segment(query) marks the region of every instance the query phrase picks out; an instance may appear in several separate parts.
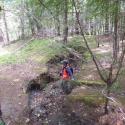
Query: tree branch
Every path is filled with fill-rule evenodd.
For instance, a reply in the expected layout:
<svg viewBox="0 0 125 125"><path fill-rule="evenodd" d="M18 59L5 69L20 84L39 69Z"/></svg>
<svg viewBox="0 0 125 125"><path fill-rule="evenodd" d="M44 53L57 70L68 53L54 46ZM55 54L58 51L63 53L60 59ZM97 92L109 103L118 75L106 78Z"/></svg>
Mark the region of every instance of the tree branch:
<svg viewBox="0 0 125 125"><path fill-rule="evenodd" d="M112 83L116 81L119 75L120 70L121 70L124 58L125 54L125 47L120 57L119 61L118 65L119 63L118 68L118 69L115 77L112 82Z"/></svg>

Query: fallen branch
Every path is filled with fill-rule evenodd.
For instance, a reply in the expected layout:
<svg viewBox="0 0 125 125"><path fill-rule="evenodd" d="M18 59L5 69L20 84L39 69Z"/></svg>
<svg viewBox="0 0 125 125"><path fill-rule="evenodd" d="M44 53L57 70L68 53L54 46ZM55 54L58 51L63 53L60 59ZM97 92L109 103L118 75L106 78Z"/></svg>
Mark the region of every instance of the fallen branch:
<svg viewBox="0 0 125 125"><path fill-rule="evenodd" d="M121 120L125 120L125 112L123 110L122 104L117 100L113 97L107 96L107 94L105 94L105 89L103 89L102 92L103 96L108 99L113 103L113 105L119 109L119 111L116 111L122 114L121 116Z"/></svg>
<svg viewBox="0 0 125 125"><path fill-rule="evenodd" d="M72 48L71 48L64 46L63 46L68 52L72 54L79 59L83 60L82 54L80 54Z"/></svg>

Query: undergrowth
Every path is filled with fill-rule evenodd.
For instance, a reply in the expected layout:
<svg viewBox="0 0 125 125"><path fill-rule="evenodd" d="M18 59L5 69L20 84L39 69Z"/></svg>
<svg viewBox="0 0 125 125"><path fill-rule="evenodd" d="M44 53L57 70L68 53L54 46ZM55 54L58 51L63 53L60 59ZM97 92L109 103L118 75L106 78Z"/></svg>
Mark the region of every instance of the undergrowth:
<svg viewBox="0 0 125 125"><path fill-rule="evenodd" d="M64 55L68 54L68 51L67 51L62 43L63 42L57 42L53 39L45 39L41 40L34 40L25 45L25 46L18 51L14 52L16 50L26 42L24 41L22 41L14 43L3 48L10 52L11 53L0 56L0 64L9 64L25 62L25 61L30 60L38 62L42 62L43 63L48 61L48 60L52 58L56 55ZM85 47L85 45L82 37L80 36L75 36L71 38L70 38L67 45L66 46L74 49L82 54L84 54L84 56L86 59L90 59L91 58L90 55ZM95 42L93 38L91 37L87 37L87 38L91 43L92 48L94 45L95 47Z"/></svg>
<svg viewBox="0 0 125 125"><path fill-rule="evenodd" d="M24 62L29 59L35 61L40 62L42 62L40 61L45 62L51 58L56 54L58 53L59 54L65 53L65 51L63 47L62 48L62 44L58 43L57 44L54 40L47 39L43 40L34 40L32 41L23 48L20 50L14 53L8 54L6 54L2 56L0 56L0 64L8 64L17 63ZM11 46L10 44L10 48L12 48ZM14 46L13 44L12 46ZM17 49L16 47L15 49Z"/></svg>

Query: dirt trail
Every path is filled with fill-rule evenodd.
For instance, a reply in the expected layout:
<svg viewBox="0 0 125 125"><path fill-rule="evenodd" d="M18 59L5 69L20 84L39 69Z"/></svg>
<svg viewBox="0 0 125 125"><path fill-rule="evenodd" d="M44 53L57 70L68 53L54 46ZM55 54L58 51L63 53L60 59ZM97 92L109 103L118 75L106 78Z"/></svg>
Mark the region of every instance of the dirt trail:
<svg viewBox="0 0 125 125"><path fill-rule="evenodd" d="M27 94L25 93L25 89L28 82L32 79L39 75L42 71L42 67L44 71L45 69L45 65L36 64L32 62L28 62L24 64L19 64L7 66L1 67L0 78L0 91L1 107L3 114L3 116L5 120L7 123L11 121L17 121L19 115L22 111L27 105Z"/></svg>

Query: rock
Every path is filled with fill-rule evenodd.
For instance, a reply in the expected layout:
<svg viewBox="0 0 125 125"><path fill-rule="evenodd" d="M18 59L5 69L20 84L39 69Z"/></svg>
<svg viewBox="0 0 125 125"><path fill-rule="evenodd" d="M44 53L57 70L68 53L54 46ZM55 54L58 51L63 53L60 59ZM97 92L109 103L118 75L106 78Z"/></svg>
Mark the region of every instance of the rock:
<svg viewBox="0 0 125 125"><path fill-rule="evenodd" d="M38 119L40 116L40 114L37 114Z"/></svg>
<svg viewBox="0 0 125 125"><path fill-rule="evenodd" d="M17 82L21 81L19 80L21 79L15 79L12 81Z"/></svg>
<svg viewBox="0 0 125 125"><path fill-rule="evenodd" d="M28 117L25 122L25 123L29 123L30 121L30 119Z"/></svg>
<svg viewBox="0 0 125 125"><path fill-rule="evenodd" d="M46 125L47 124L49 123L49 122L47 118L45 120Z"/></svg>
<svg viewBox="0 0 125 125"><path fill-rule="evenodd" d="M24 87L22 90L25 95L26 91Z"/></svg>
<svg viewBox="0 0 125 125"><path fill-rule="evenodd" d="M52 106L51 102L49 105L48 103L48 106Z"/></svg>
<svg viewBox="0 0 125 125"><path fill-rule="evenodd" d="M14 86L14 83L9 83L13 86Z"/></svg>
<svg viewBox="0 0 125 125"><path fill-rule="evenodd" d="M19 94L18 97L21 97L21 94Z"/></svg>
<svg viewBox="0 0 125 125"><path fill-rule="evenodd" d="M17 104L21 105L23 103L20 102Z"/></svg>

